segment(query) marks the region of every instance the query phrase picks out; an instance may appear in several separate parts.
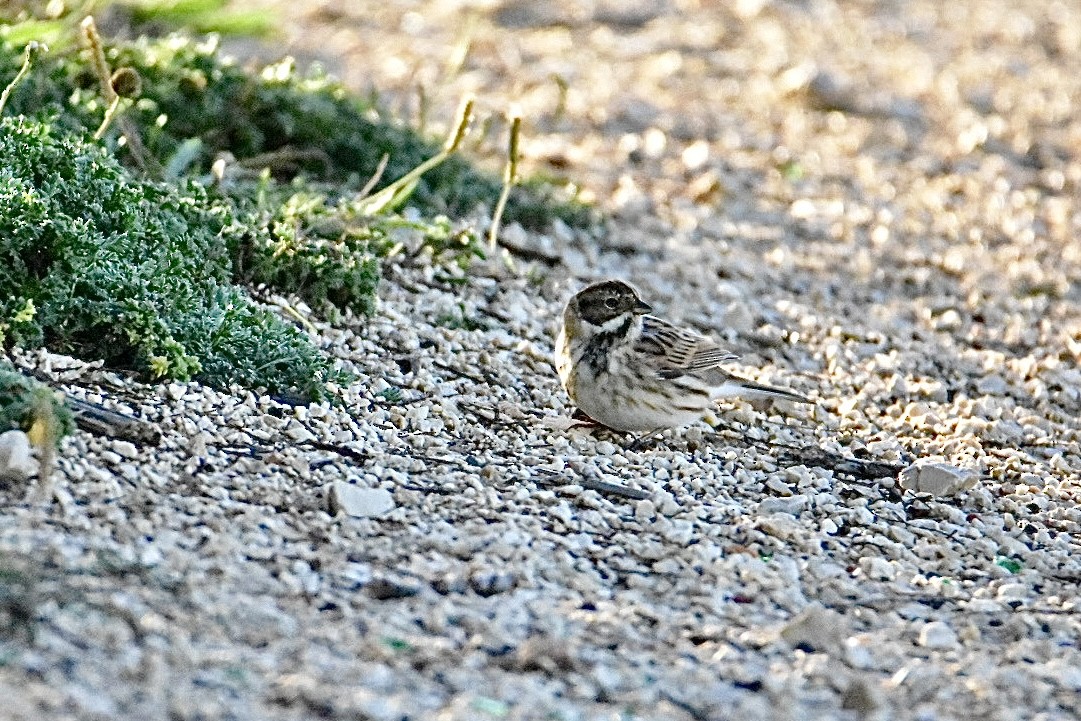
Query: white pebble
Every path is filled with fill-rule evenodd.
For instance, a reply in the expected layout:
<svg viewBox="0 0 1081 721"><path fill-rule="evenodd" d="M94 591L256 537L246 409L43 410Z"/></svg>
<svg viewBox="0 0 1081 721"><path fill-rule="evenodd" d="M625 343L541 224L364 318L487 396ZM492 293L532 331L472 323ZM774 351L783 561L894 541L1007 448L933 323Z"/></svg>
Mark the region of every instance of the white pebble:
<svg viewBox="0 0 1081 721"><path fill-rule="evenodd" d="M938 650L954 649L959 643L957 635L949 625L942 621L932 621L923 625L919 632L918 639L918 644L923 647Z"/></svg>

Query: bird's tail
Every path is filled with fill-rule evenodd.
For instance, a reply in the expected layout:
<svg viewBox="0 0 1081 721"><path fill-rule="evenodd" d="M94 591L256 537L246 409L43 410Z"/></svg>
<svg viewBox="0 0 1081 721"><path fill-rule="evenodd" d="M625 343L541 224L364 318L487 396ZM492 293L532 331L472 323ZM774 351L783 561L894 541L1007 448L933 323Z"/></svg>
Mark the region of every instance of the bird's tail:
<svg viewBox="0 0 1081 721"><path fill-rule="evenodd" d="M813 400L799 394L786 390L742 379L733 378L714 389L714 398L735 397L758 397L779 399L808 404L814 404Z"/></svg>

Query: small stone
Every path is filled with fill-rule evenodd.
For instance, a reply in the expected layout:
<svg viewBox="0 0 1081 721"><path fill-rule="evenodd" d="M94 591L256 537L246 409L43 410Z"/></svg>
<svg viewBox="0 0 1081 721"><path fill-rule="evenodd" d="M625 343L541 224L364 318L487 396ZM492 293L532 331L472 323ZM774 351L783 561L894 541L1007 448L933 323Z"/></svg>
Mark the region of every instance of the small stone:
<svg viewBox="0 0 1081 721"><path fill-rule="evenodd" d="M647 523L652 521L656 516L656 507L652 500L644 499L636 503L634 512L635 520L641 523Z"/></svg>
<svg viewBox="0 0 1081 721"><path fill-rule="evenodd" d="M875 690L869 683L862 679L855 679L848 686L842 695L841 709L854 711L858 716L863 717L869 716L877 710L881 703Z"/></svg>
<svg viewBox="0 0 1081 721"><path fill-rule="evenodd" d="M818 604L809 606L788 622L780 631L780 637L794 647L811 652L823 652L838 648L849 633L844 618L839 614Z"/></svg>
<svg viewBox="0 0 1081 721"><path fill-rule="evenodd" d="M38 464L31 454L31 447L28 436L24 432L17 430L11 430L0 434L0 480L20 482L27 479L37 471Z"/></svg>
<svg viewBox="0 0 1081 721"><path fill-rule="evenodd" d="M869 579L880 581L891 581L895 579L896 575L896 570L895 566L885 559L877 556L859 558L859 566L864 575Z"/></svg>
<svg viewBox="0 0 1081 721"><path fill-rule="evenodd" d="M709 160L710 146L705 140L698 140L686 147L681 154L681 159L684 165L687 170L696 170L704 165Z"/></svg>
<svg viewBox="0 0 1081 721"><path fill-rule="evenodd" d="M792 490L787 483L786 483L779 478L772 476L767 479L765 484L767 488L775 494L783 497L787 497L793 494Z"/></svg>
<svg viewBox="0 0 1081 721"><path fill-rule="evenodd" d="M381 575L375 577L366 585L367 594L377 600L385 600L405 598L415 596L419 593L420 587L410 579Z"/></svg>
<svg viewBox="0 0 1081 721"><path fill-rule="evenodd" d="M285 432L286 436L296 443L304 443L313 441L316 437L306 427L296 420L291 420Z"/></svg>
<svg viewBox="0 0 1081 721"><path fill-rule="evenodd" d="M599 441L596 445L596 451L599 456L612 456L618 453L617 447L612 443L608 441Z"/></svg>
<svg viewBox="0 0 1081 721"><path fill-rule="evenodd" d="M673 495L669 491L661 490L653 494L652 498L659 513L665 516L672 516L680 512L682 508Z"/></svg>
<svg viewBox="0 0 1081 721"><path fill-rule="evenodd" d="M553 676L561 676L576 669L578 664L575 655L575 648L568 640L544 636L535 636L525 640L504 663L507 667L517 671L541 671Z"/></svg>
<svg viewBox="0 0 1081 721"><path fill-rule="evenodd" d="M390 491L383 489L372 489L364 488L342 481L332 483L328 492L328 508L332 516L341 513L356 518L374 517L382 515L395 508L395 502Z"/></svg>
<svg viewBox="0 0 1081 721"><path fill-rule="evenodd" d="M998 587L996 594L997 599L1004 602L1023 601L1030 595L1030 590L1027 584L1019 583L1005 583Z"/></svg>
<svg viewBox="0 0 1081 721"><path fill-rule="evenodd" d="M930 463L917 461L900 472L899 485L904 489L939 497L948 497L971 489L977 485L979 477L975 471L954 466L944 463Z"/></svg>
<svg viewBox="0 0 1081 721"><path fill-rule="evenodd" d="M481 570L473 573L469 580L470 585L477 594L487 597L511 590L516 585L516 579L513 573L490 570Z"/></svg>
<svg viewBox="0 0 1081 721"><path fill-rule="evenodd" d="M802 496L780 497L768 497L763 499L759 504L758 510L762 515L777 513L783 513L795 516L799 515L807 506L808 502L807 496Z"/></svg>
<svg viewBox="0 0 1081 721"><path fill-rule="evenodd" d="M112 448L117 454L127 459L132 460L136 459L138 455L138 449L134 444L128 441L121 440L113 443Z"/></svg>
<svg viewBox="0 0 1081 721"><path fill-rule="evenodd" d="M918 644L923 647L938 650L952 649L958 645L958 636L947 623L940 621L933 621L925 624L920 630L918 637Z"/></svg>
<svg viewBox="0 0 1081 721"><path fill-rule="evenodd" d="M869 647L869 642L865 637L857 636L851 636L845 640L843 652L843 657L846 663L851 667L855 669L868 670L876 668L876 664L874 655Z"/></svg>
<svg viewBox="0 0 1081 721"><path fill-rule="evenodd" d="M469 586L465 578L460 574L451 572L447 572L439 576L431 581L432 588L439 594L444 595L463 593L468 590Z"/></svg>
<svg viewBox="0 0 1081 721"><path fill-rule="evenodd" d="M803 527L793 516L786 513L773 513L758 519L757 526L760 530L776 538L787 541L795 541L803 536Z"/></svg>
<svg viewBox="0 0 1081 721"><path fill-rule="evenodd" d="M976 390L980 393L985 395L1000 396L1005 394L1008 390L1008 385L1005 379L1001 375L995 374L991 374L978 380L976 384Z"/></svg>

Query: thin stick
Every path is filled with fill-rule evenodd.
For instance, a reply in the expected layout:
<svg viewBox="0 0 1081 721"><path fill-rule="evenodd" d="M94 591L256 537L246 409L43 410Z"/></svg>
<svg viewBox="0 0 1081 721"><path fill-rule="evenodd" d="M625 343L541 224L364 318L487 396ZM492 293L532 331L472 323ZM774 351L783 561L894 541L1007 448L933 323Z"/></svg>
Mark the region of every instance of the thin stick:
<svg viewBox="0 0 1081 721"><path fill-rule="evenodd" d="M26 46L24 52L24 61L20 69L13 80L8 84L0 95L0 116L2 114L10 95L13 90L22 80L29 70L32 64L33 57L39 53L48 51L48 47L42 43L35 41L30 41Z"/></svg>
<svg viewBox="0 0 1081 721"><path fill-rule="evenodd" d="M557 103L553 113L553 120L560 121L566 113L568 95L569 93L569 86L565 78L558 74L553 74L552 78L556 84L558 89L558 94Z"/></svg>
<svg viewBox="0 0 1081 721"><path fill-rule="evenodd" d="M113 86L113 77L104 53L104 47L93 17L88 15L81 23L85 42L91 53L91 60L100 83L102 94L109 106L102 124L94 137L99 140L114 118L125 140L132 157L143 172L159 177L163 175L160 163L147 152L134 124L124 117L116 118L118 108L113 107L117 102L119 97Z"/></svg>
<svg viewBox="0 0 1081 721"><path fill-rule="evenodd" d="M102 122L93 136L93 140L100 140L113 120L119 108L121 98L117 94L112 100L107 108Z"/></svg>
<svg viewBox="0 0 1081 721"><path fill-rule="evenodd" d="M489 251L495 251L502 217L511 189L517 182L517 169L519 153L519 143L521 120L520 114L514 113L511 117L510 134L509 138L507 163L504 170L504 184L495 209L489 231Z"/></svg>
<svg viewBox="0 0 1081 721"><path fill-rule="evenodd" d="M473 114L474 101L472 97L467 97L460 107L455 128L448 137L441 152L423 162L400 178L361 203L360 212L366 216L371 216L383 210L397 199L400 193L408 193L423 174L442 163L458 150L468 130Z"/></svg>
<svg viewBox="0 0 1081 721"><path fill-rule="evenodd" d="M91 53L91 59L101 87L101 92L106 101L111 104L117 96L111 82L111 71L105 57L104 50L100 35L97 30L93 16L88 16L82 21L81 25L87 45Z"/></svg>
<svg viewBox="0 0 1081 721"><path fill-rule="evenodd" d="M426 90L426 87L423 82L417 82L417 133L423 136L426 132L428 119L429 105L429 101Z"/></svg>
<svg viewBox="0 0 1081 721"><path fill-rule="evenodd" d="M384 153L379 162L375 171L357 195L357 201L366 198L382 177L389 161L389 153Z"/></svg>

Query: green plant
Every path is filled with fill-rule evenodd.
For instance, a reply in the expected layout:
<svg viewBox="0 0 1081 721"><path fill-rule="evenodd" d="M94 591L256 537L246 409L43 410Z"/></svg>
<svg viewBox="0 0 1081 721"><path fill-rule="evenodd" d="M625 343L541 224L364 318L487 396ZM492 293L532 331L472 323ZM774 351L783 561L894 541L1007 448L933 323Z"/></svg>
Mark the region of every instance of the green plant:
<svg viewBox="0 0 1081 721"><path fill-rule="evenodd" d="M201 187L190 183L177 188L133 178L104 149L33 120L0 118L0 156L9 159L0 170L0 287L13 289L0 303L0 322L6 326L7 342L31 346L45 344L56 351L106 360L113 367L133 368L155 377L197 378L219 386L236 383L276 390L296 389L311 396L322 396L325 381L333 375L328 362L303 334L252 303L241 289L231 285L232 264L219 231L235 222L227 205L211 201Z"/></svg>
<svg viewBox="0 0 1081 721"><path fill-rule="evenodd" d="M441 147L381 114L374 103L358 100L318 69L301 76L288 60L252 74L219 57L215 39L198 42L174 36L106 47L86 20L81 26L92 52L59 52L35 60L9 40L20 34L20 25L0 32L0 81L19 76L5 92L6 112L25 115L0 121L0 285L12 290L0 298L0 344L42 345L156 377L196 378L218 386L238 383L318 397L336 375L326 357L298 330L251 301L238 285L265 285L275 291L297 295L319 311L373 312L382 268L429 255L438 263L464 267L485 252L472 227L449 218L470 215L479 204L505 206L507 219L540 228L556 217L577 225L593 222L591 213L538 180L517 185L513 164L501 197L499 180L472 167L456 154L471 114L464 111L449 143ZM176 6L208 8L218 0L177 0ZM474 327L463 315L447 322ZM447 283L464 282L456 268ZM512 133L511 160L516 159L516 133ZM102 143L88 142L95 130Z"/></svg>
<svg viewBox="0 0 1081 721"><path fill-rule="evenodd" d="M228 193L237 221L222 232L234 261L234 280L246 284L264 284L285 293L297 294L315 309L332 314L336 308L348 308L358 313L371 313L375 311L376 293L383 263L428 252L437 260L465 267L473 257L483 257L485 251L470 228L454 224L444 216L427 219L410 220L398 215L366 216L361 201L352 196L338 197L298 182L289 186L277 185L264 176L259 189L235 190Z"/></svg>

